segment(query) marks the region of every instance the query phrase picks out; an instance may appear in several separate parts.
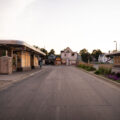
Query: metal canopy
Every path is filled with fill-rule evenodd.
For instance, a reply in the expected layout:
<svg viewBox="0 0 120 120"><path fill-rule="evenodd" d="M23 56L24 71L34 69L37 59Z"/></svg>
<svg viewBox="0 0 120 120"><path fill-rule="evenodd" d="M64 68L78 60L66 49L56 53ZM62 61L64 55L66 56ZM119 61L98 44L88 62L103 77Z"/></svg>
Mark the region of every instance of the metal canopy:
<svg viewBox="0 0 120 120"><path fill-rule="evenodd" d="M20 48L25 47L26 47L28 51L29 50L32 52L34 52L38 54L43 55L45 56L46 54L45 53L41 51L26 43L22 41L18 40L0 40L0 48L4 48L9 49L9 47L13 47L13 48L17 47L15 48L20 47L18 48L22 47ZM25 49L20 49L23 50Z"/></svg>

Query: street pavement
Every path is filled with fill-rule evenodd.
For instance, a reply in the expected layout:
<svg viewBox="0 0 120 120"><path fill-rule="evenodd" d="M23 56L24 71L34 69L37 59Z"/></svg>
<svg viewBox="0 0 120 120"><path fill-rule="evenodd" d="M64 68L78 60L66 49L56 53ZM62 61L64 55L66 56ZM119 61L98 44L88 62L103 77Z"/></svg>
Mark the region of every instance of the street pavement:
<svg viewBox="0 0 120 120"><path fill-rule="evenodd" d="M0 120L120 120L120 88L89 74L75 67L69 66L48 66L46 70L43 71L25 79L14 84L10 87L2 91L0 91Z"/></svg>

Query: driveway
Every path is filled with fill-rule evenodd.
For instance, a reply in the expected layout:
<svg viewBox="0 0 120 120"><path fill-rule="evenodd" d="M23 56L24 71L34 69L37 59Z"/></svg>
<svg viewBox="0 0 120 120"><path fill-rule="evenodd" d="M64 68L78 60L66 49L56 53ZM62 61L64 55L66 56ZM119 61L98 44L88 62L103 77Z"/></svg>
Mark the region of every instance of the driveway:
<svg viewBox="0 0 120 120"><path fill-rule="evenodd" d="M66 66L49 66L46 70L35 75L18 82L14 84L10 87L0 92L0 120L120 120L120 89L113 85L93 76L74 67Z"/></svg>

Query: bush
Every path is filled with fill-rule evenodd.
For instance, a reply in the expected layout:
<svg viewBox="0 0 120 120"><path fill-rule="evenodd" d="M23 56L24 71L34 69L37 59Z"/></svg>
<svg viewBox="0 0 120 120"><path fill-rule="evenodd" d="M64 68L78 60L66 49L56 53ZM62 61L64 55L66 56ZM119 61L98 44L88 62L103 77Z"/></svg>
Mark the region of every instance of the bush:
<svg viewBox="0 0 120 120"><path fill-rule="evenodd" d="M98 70L94 72L95 74L99 75L100 74L99 70Z"/></svg>
<svg viewBox="0 0 120 120"><path fill-rule="evenodd" d="M114 75L111 74L107 76L109 78L113 80L119 80L119 78L116 74Z"/></svg>
<svg viewBox="0 0 120 120"><path fill-rule="evenodd" d="M116 77L120 77L120 73L115 74L118 76Z"/></svg>
<svg viewBox="0 0 120 120"><path fill-rule="evenodd" d="M91 64L80 62L78 66L79 67L84 69L88 71L92 71L96 70L93 66L92 64Z"/></svg>

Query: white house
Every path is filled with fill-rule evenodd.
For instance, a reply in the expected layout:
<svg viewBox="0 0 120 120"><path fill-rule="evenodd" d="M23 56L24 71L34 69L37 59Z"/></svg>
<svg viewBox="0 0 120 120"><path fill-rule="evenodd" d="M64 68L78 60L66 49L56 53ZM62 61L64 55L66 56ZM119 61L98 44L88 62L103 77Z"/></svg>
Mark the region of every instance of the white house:
<svg viewBox="0 0 120 120"><path fill-rule="evenodd" d="M78 57L78 53L76 52L74 52L68 47L62 51L61 52L61 56L62 64L71 65L75 65L77 63Z"/></svg>
<svg viewBox="0 0 120 120"><path fill-rule="evenodd" d="M98 61L100 63L113 63L113 61L110 57L106 57L106 54L101 54L100 56L99 54Z"/></svg>

